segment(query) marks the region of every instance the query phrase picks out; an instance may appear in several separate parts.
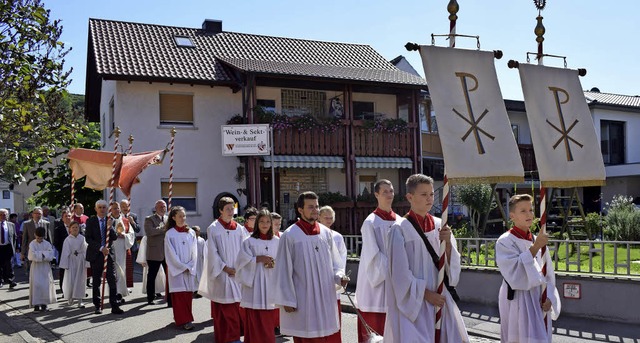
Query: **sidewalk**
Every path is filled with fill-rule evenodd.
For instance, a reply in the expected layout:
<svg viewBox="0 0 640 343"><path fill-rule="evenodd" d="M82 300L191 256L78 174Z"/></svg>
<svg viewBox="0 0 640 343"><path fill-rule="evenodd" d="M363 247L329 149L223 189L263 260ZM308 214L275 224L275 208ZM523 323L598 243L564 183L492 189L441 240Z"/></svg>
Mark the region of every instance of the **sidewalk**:
<svg viewBox="0 0 640 343"><path fill-rule="evenodd" d="M559 319L554 322L553 342L571 343L588 342L633 342L640 343L640 328L636 325L593 319L565 316L561 314ZM500 342L500 325L499 314L497 306L462 302L458 304L461 311L469 335L478 338L484 338L491 342ZM348 313L355 313L354 309L347 297L344 293L341 298L342 311ZM355 302L355 292L351 296Z"/></svg>

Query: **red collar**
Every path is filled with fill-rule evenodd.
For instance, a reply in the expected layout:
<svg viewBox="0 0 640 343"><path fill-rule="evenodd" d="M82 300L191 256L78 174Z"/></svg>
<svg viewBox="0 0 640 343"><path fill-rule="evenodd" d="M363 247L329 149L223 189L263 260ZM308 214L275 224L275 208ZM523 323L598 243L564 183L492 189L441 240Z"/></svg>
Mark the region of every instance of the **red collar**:
<svg viewBox="0 0 640 343"><path fill-rule="evenodd" d="M183 233L188 232L188 229L186 225L182 227L174 226L176 227L174 227L176 231Z"/></svg>
<svg viewBox="0 0 640 343"><path fill-rule="evenodd" d="M527 230L527 231L521 229L515 226L514 226L508 231L512 234L518 238L530 241L533 241L533 237L531 231Z"/></svg>
<svg viewBox="0 0 640 343"><path fill-rule="evenodd" d="M254 228L250 227L246 225L244 226L250 234L251 233L254 231Z"/></svg>
<svg viewBox="0 0 640 343"><path fill-rule="evenodd" d="M237 228L237 224L234 220L230 220L232 221L228 223L223 220L220 218L218 218L219 223L221 223L223 227L227 230L234 230Z"/></svg>
<svg viewBox="0 0 640 343"><path fill-rule="evenodd" d="M420 225L420 227L423 231L423 232L427 233L434 230L435 228L435 223L433 218L428 212L425 217L423 217L410 210L408 214L410 216Z"/></svg>
<svg viewBox="0 0 640 343"><path fill-rule="evenodd" d="M319 225L317 221L312 224L304 220L300 219L296 222L297 226L301 228L303 232L307 235L317 235L320 233L320 229Z"/></svg>
<svg viewBox="0 0 640 343"><path fill-rule="evenodd" d="M377 208L372 212L382 219L386 221L395 221L396 219L396 214L395 214L392 209L390 212L387 212L379 208Z"/></svg>
<svg viewBox="0 0 640 343"><path fill-rule="evenodd" d="M259 234L259 238L262 240L270 240L269 236L266 234L264 234L260 232Z"/></svg>

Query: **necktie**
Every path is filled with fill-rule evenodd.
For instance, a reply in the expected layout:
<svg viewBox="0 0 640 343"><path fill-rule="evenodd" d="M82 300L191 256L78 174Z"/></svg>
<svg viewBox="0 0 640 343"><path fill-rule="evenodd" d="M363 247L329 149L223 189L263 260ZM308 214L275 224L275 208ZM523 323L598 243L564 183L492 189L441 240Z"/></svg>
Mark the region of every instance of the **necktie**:
<svg viewBox="0 0 640 343"><path fill-rule="evenodd" d="M105 218L100 218L100 222L101 240L102 246L105 246L106 242L105 222Z"/></svg>
<svg viewBox="0 0 640 343"><path fill-rule="evenodd" d="M1 229L2 227L0 237L1 241L0 243L4 245L5 241L5 225L6 225L4 221L3 221L0 223Z"/></svg>

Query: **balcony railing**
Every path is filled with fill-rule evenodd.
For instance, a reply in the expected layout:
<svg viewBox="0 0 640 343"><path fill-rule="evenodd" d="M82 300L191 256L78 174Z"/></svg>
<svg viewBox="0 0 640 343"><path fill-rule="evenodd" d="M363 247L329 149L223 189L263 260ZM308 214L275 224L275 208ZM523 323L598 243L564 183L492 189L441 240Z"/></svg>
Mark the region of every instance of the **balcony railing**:
<svg viewBox="0 0 640 343"><path fill-rule="evenodd" d="M410 128L402 132L377 132L354 123L353 130L353 141L354 143L353 150L356 156L372 156L407 157L411 157L413 153L413 147L412 143L415 139L415 130Z"/></svg>
<svg viewBox="0 0 640 343"><path fill-rule="evenodd" d="M326 132L316 129L307 131L303 131L293 128L289 128L281 130L274 130L274 152L278 155L304 155L341 156L345 154L345 126L341 126L332 132Z"/></svg>

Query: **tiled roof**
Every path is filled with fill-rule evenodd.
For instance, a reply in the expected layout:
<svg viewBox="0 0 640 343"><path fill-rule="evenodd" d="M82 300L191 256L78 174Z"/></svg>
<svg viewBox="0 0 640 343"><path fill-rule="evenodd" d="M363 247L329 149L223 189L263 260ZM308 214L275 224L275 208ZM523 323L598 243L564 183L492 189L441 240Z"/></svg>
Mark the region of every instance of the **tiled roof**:
<svg viewBox="0 0 640 343"><path fill-rule="evenodd" d="M634 95L636 96L623 95L606 93L589 91L584 91L585 97L589 104L593 104L598 103L608 105L630 107L640 108L640 96Z"/></svg>
<svg viewBox="0 0 640 343"><path fill-rule="evenodd" d="M410 85L426 85L426 80L402 71L387 61L369 45L337 43L228 32L209 34L200 29L175 27L94 19L90 19L90 36L96 59L96 69L98 74L123 77L150 78L170 78L186 80L219 82L233 81L233 75L223 64L242 71L272 74ZM174 36L189 36L196 47L177 47Z"/></svg>

